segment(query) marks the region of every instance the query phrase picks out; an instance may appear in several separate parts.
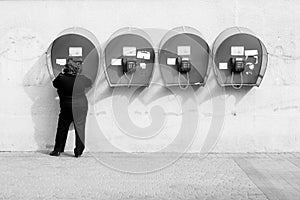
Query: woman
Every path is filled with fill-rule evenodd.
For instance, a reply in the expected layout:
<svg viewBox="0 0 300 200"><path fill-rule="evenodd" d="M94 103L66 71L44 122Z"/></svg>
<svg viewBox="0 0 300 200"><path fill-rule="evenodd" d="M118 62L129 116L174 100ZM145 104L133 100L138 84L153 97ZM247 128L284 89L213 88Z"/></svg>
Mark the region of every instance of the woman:
<svg viewBox="0 0 300 200"><path fill-rule="evenodd" d="M85 145L84 141L85 139L85 125L88 108L88 103L87 99L85 95L86 88L91 87L92 81L85 76L80 74L82 65L82 59L76 58L68 58L65 66L62 72L53 80L53 85L57 90L60 100L60 112L59 116L56 136L54 150L49 154L52 156L59 156L61 152L64 152L65 145L68 133L69 127L72 122L74 123L75 132L76 136L75 141L75 147L74 151L75 157L79 157L83 152Z"/></svg>

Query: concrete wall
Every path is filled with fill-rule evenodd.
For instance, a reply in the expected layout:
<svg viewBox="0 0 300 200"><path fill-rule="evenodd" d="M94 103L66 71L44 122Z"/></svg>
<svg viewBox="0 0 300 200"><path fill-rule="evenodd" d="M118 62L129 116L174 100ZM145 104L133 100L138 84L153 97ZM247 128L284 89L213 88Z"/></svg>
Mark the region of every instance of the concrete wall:
<svg viewBox="0 0 300 200"><path fill-rule="evenodd" d="M10 150L14 151L51 149L53 145L59 109L56 91L52 86L45 63L44 52L61 31L70 27L77 26L90 30L103 45L113 32L120 28L130 26L144 28L151 35L156 45L166 30L183 25L191 26L199 30L210 46L221 31L232 26L244 26L252 30L265 44L270 54L267 72L260 87L237 91L229 89L225 91L217 85L213 72L211 71L206 87L186 90L175 89L169 90L161 86L161 78L156 66L152 85L147 89L136 91L132 88L110 89L100 69L98 82L88 94L91 103L88 117L86 146L88 151L159 151L175 141L167 151L179 151L188 150L194 152L205 151L214 147L214 152L255 152L300 151L300 46L300 2L296 0L254 0L250 1L242 0L191 0L187 1L173 0L156 0L142 1L138 0L60 1L0 1L0 89L1 93L0 104L0 151ZM160 133L156 136L143 141L125 135L131 125L140 130L142 134ZM73 149L74 133L70 131L67 149ZM181 140L174 140L178 134ZM128 119L131 124L127 124Z"/></svg>

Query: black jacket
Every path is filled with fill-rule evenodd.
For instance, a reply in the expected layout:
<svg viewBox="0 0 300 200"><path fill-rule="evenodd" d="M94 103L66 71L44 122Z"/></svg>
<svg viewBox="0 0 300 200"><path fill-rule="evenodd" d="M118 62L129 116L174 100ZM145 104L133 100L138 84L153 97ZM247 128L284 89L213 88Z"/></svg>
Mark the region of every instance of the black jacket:
<svg viewBox="0 0 300 200"><path fill-rule="evenodd" d="M86 89L87 88L91 87L92 83L92 81L85 76L83 75L72 76L74 75L60 73L53 81L53 86L58 89L57 90L60 100L60 106L63 107L86 107L88 104L87 99L85 95Z"/></svg>

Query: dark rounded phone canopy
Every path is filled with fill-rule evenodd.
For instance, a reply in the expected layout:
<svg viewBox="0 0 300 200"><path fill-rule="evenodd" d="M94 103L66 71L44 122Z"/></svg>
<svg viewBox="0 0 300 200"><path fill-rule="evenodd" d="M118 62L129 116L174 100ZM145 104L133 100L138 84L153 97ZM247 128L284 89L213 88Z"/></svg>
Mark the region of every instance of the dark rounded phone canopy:
<svg viewBox="0 0 300 200"><path fill-rule="evenodd" d="M94 82L97 76L100 64L100 45L96 37L89 31L85 29L78 27L72 27L61 32L57 38L52 42L48 49L46 53L47 60L47 64L49 72L52 77L56 77L63 69L65 60L70 57L77 57L82 58L83 62L82 67L82 74L86 76Z"/></svg>
<svg viewBox="0 0 300 200"><path fill-rule="evenodd" d="M209 54L210 50L208 44L203 38L202 34L197 30L191 27L185 26L180 26L182 27L177 27L167 32L162 39L159 46L159 57L160 71L165 84L168 86L179 85L178 80L179 74L176 65L168 65L168 59L179 57L189 57L192 66L189 75L189 84L181 83L184 85L204 85L207 79L209 71ZM187 55L180 55L185 54Z"/></svg>
<svg viewBox="0 0 300 200"><path fill-rule="evenodd" d="M118 30L110 37L105 46L103 55L105 56L104 63L104 67L106 75L108 82L111 87L118 86L148 86L151 81L153 73L155 58L155 54L150 36L144 31L140 29L132 27L126 27ZM120 60L124 58L132 58L136 59L137 67L135 72L129 75L124 74L122 66L118 64L113 63L114 60ZM137 54L143 52L149 52L149 59L138 58ZM132 50L133 54L129 53L129 54L124 53L127 48L130 52ZM128 78L133 78L129 84Z"/></svg>
<svg viewBox="0 0 300 200"><path fill-rule="evenodd" d="M231 47L243 47L245 52L253 50L257 50L258 60L254 59L250 60L255 66L253 70L251 70L251 74L246 74L247 67L243 73L243 85L248 86L259 86L266 71L268 59L268 55L267 50L265 46L259 38L257 38L253 32L247 28L243 27L232 27L227 29L220 33L214 42L212 49L213 62L215 75L216 75L218 83L222 86L228 86L233 84L230 81L232 73L230 69L220 69L220 63L227 63L232 56ZM241 80L237 76L241 76L235 73L235 83L240 84Z"/></svg>

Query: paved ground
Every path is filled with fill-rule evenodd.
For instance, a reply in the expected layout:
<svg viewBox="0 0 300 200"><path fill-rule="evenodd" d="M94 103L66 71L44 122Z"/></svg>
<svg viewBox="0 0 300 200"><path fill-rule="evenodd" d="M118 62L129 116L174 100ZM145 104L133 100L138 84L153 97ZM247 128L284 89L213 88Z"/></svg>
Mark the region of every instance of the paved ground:
<svg viewBox="0 0 300 200"><path fill-rule="evenodd" d="M175 154L143 155L142 158L115 153L86 153L83 157L76 159L69 152L57 158L48 156L45 152L1 152L0 157L0 199L116 199L128 200L144 199L148 200L157 199L163 200L170 199L174 200L179 199L209 199L213 200L222 199L260 199L275 199L300 200L300 154L211 154L204 158L196 154L185 155L174 163L160 170L149 173L136 174L118 171L122 169L130 169L139 170L147 167L148 171L171 158L176 158Z"/></svg>

